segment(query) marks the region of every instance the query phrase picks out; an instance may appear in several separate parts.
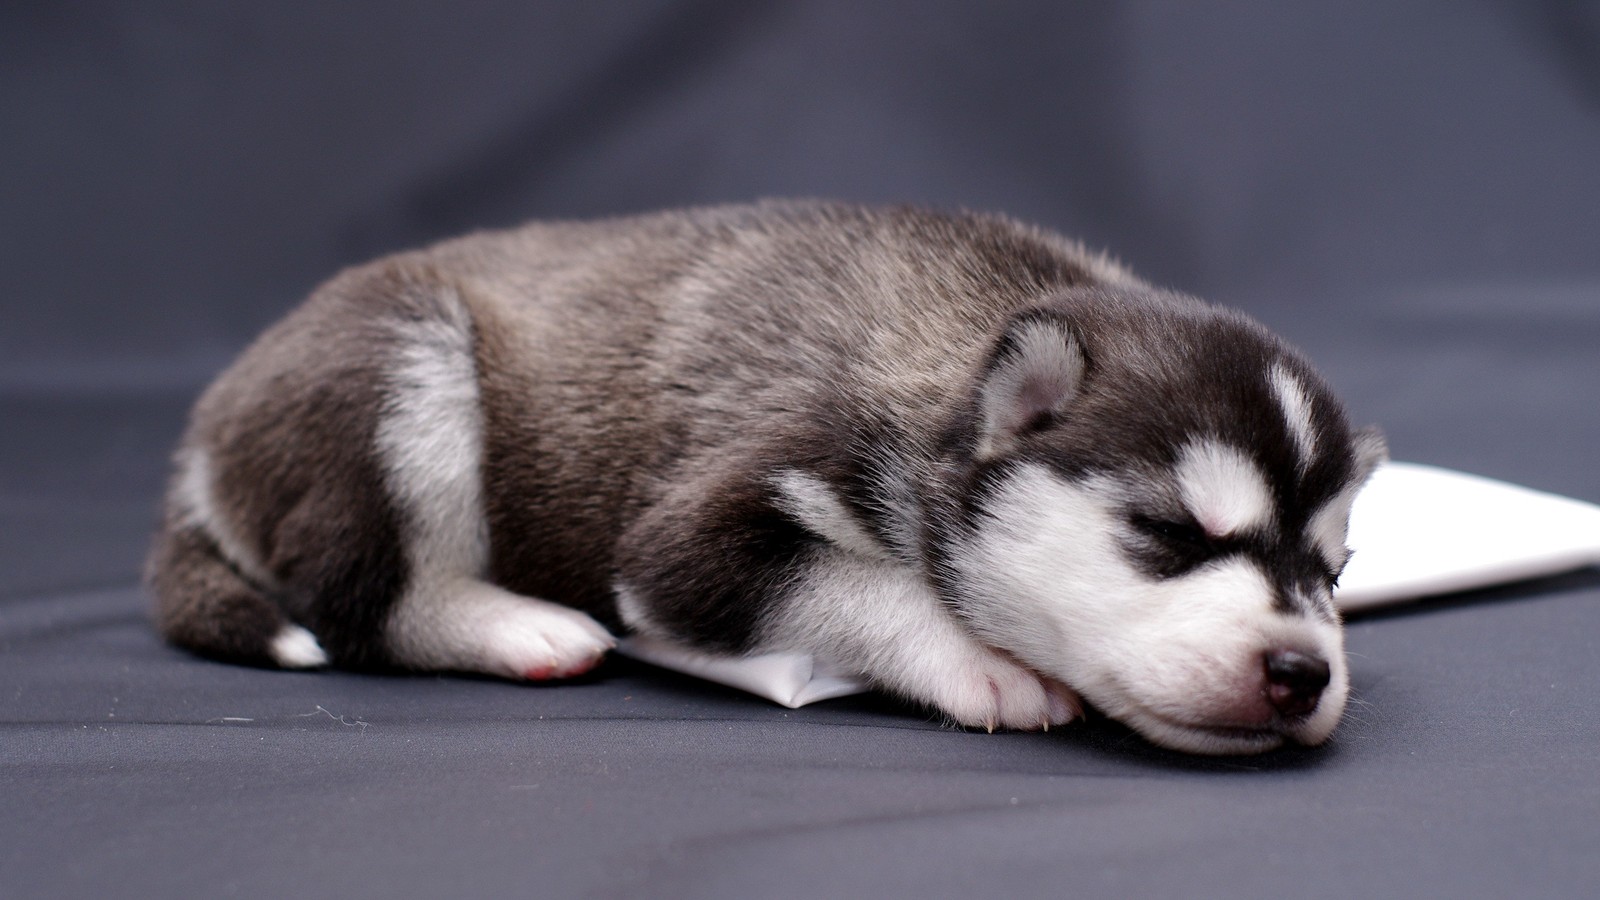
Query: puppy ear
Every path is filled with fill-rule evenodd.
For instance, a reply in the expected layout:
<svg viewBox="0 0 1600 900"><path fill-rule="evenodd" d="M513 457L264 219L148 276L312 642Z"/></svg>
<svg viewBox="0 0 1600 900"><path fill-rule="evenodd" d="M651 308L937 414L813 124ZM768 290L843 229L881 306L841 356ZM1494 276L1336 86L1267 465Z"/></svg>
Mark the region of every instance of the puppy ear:
<svg viewBox="0 0 1600 900"><path fill-rule="evenodd" d="M1352 447L1355 461L1352 481L1359 484L1365 482L1380 465L1390 459L1386 439L1378 428L1370 426L1356 430L1352 436Z"/></svg>
<svg viewBox="0 0 1600 900"><path fill-rule="evenodd" d="M1020 437L1050 426L1062 415L1079 390L1085 372L1085 359L1079 341L1062 319L1051 315L1037 313L1020 315L1012 321L992 352L978 395L981 419L977 454L980 458L998 455L1010 449Z"/></svg>

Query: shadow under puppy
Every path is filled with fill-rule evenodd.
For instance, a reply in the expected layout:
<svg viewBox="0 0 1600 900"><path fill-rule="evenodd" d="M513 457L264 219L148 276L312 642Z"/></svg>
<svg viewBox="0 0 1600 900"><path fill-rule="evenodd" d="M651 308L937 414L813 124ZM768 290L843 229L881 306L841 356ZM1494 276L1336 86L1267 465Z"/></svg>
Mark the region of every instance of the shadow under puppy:
<svg viewBox="0 0 1600 900"><path fill-rule="evenodd" d="M1345 530L1352 497L1385 452L1375 431L1355 431L1319 376L1283 342L1241 315L1153 287L1062 237L998 217L810 202L773 202L477 234L343 272L259 340L201 396L181 448L148 574L166 637L201 654L255 664L472 671L519 679L563 678L589 670L627 629L718 655L788 650L813 653L967 726L1032 729L1073 720L1085 701L1164 746L1201 753L1251 752L1328 738L1344 710L1349 681L1331 589L1346 559Z"/></svg>

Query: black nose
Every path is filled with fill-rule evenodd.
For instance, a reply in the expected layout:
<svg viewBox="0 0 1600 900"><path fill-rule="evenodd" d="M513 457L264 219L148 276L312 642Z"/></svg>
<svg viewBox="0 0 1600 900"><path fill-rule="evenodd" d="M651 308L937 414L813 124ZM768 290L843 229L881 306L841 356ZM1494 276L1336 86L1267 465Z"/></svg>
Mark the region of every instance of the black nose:
<svg viewBox="0 0 1600 900"><path fill-rule="evenodd" d="M1274 650L1265 655L1266 694L1271 705L1284 717L1301 717L1309 714L1316 708L1322 692L1329 682L1330 674L1328 663L1322 659L1292 650Z"/></svg>

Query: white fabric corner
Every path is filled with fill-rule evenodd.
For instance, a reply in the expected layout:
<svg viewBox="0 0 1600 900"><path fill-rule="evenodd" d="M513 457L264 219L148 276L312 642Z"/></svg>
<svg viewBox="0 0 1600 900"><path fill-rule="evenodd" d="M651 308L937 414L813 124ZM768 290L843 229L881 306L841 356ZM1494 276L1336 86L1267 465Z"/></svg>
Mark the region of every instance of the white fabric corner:
<svg viewBox="0 0 1600 900"><path fill-rule="evenodd" d="M1352 509L1348 544L1355 552L1344 573L1335 599L1339 608L1348 611L1569 571L1600 563L1600 506L1456 471L1398 461L1381 466L1358 497Z"/></svg>
<svg viewBox="0 0 1600 900"><path fill-rule="evenodd" d="M828 699L865 692L869 688L860 681L833 670L806 653L772 653L740 658L715 657L697 652L654 638L635 636L620 641L618 652L648 663L752 693L791 709Z"/></svg>
<svg viewBox="0 0 1600 900"><path fill-rule="evenodd" d="M1460 472L1412 463L1391 462L1380 467L1353 504L1348 543L1355 553L1343 575L1334 602L1344 611L1362 610L1424 597L1544 576L1600 564L1600 506ZM752 693L789 708L866 691L868 686L803 653L775 653L736 659L713 657L655 639L635 637L624 640L617 650L642 661Z"/></svg>

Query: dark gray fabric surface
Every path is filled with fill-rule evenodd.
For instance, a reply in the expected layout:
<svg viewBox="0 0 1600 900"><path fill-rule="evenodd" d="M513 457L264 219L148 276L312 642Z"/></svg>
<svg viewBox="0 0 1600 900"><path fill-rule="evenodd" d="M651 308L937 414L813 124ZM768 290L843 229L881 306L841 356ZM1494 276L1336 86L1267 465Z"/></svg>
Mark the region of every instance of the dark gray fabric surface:
<svg viewBox="0 0 1600 900"><path fill-rule="evenodd" d="M788 193L999 209L1086 237L1156 279L1242 306L1308 349L1363 420L1383 423L1399 458L1442 464L1600 502L1600 10L1594 3L925 4L11 4L0 8L0 896L957 896L982 892L1096 896L1594 896L1600 885L1600 573L1434 600L1351 623L1354 706L1329 747L1240 760L1193 760L1156 750L1104 721L1041 736L958 733L881 698L851 698L793 711L621 660L581 684L543 689L476 679L279 673L215 665L162 646L147 626L137 576L170 448L192 394L248 338L339 265L476 226Z"/></svg>

